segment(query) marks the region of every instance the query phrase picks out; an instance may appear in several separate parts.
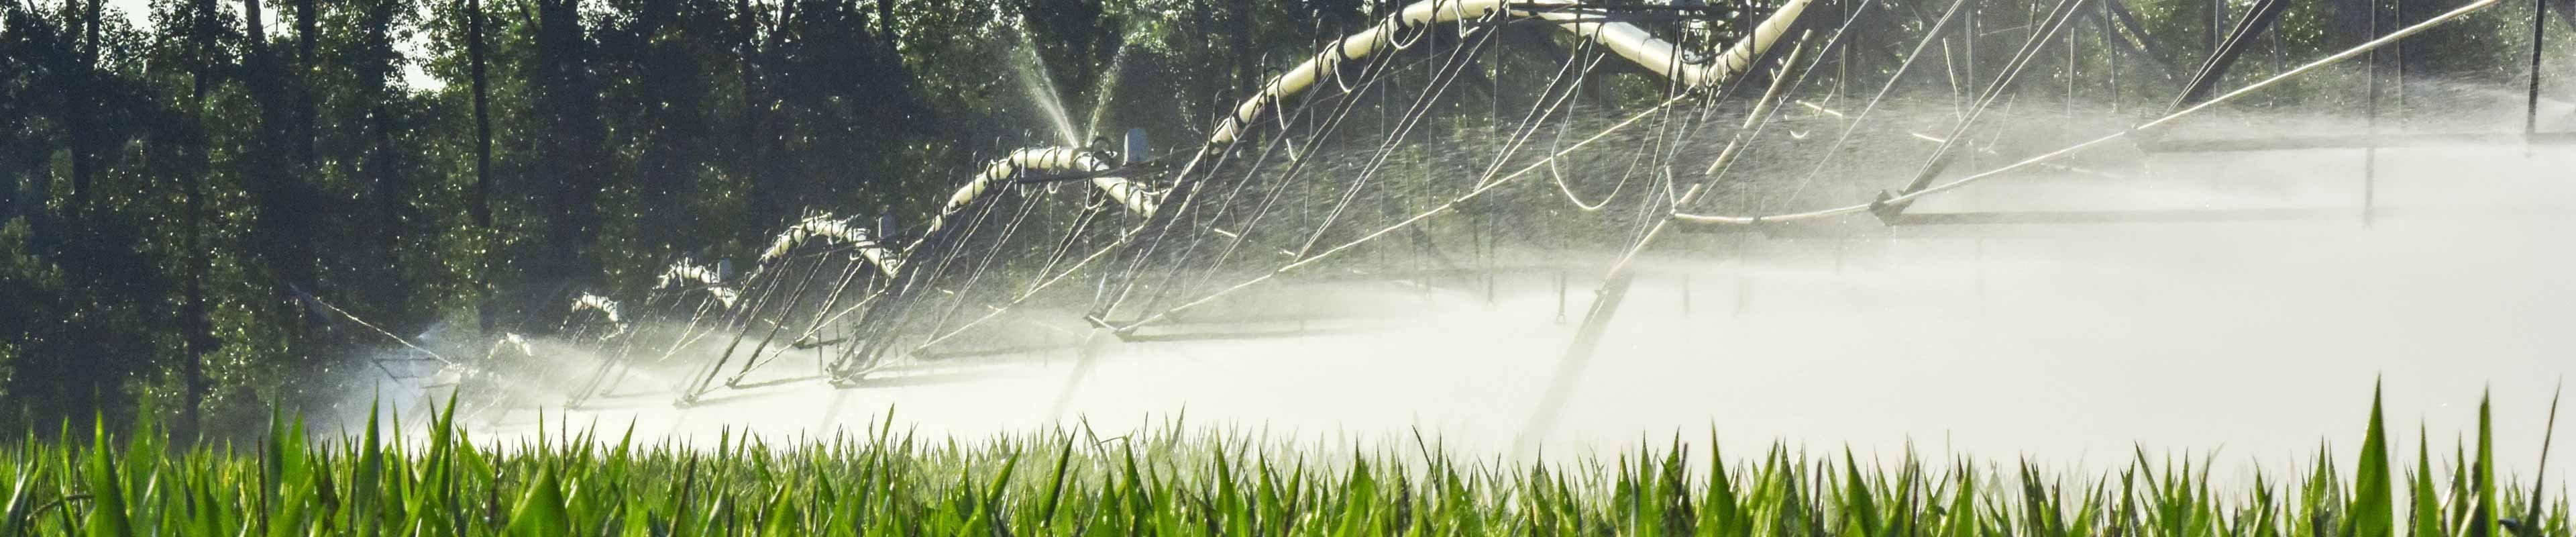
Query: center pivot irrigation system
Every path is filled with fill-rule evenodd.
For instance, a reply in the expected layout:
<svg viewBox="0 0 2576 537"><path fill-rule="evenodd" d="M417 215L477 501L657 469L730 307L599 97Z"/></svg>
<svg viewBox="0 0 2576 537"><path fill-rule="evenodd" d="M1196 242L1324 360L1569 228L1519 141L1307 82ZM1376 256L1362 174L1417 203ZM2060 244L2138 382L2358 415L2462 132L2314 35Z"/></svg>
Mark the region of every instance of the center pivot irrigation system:
<svg viewBox="0 0 2576 537"><path fill-rule="evenodd" d="M1716 9L1696 2L1602 4L1575 0L1426 0L1393 10L1257 87L1194 146L1154 156L1134 130L1123 147L1040 147L1009 152L966 181L925 225L900 230L890 221L811 213L784 230L752 264L677 262L640 296L579 295L554 341L570 341L596 360L571 360L512 335L478 358L448 363L442 377L482 405L509 405L510 393L565 394L576 407L626 387L695 405L724 390L801 381L860 388L922 363L1111 337L1145 342L1185 324L1242 321L1244 297L1309 279L1480 280L1489 289L1506 251L1547 260L1579 243L1613 247L1600 289L1567 348L1559 379L1578 373L1633 277L1632 260L1677 226L1756 226L1842 218L1896 225L2047 220L2030 214L1907 214L1914 201L2024 171L2084 172L2070 157L2106 145L2187 152L2193 142L2162 136L2174 122L2500 4L2479 0L2425 18L2371 24L2373 36L2300 65L2279 62L2265 76L2228 76L2237 59L2273 28L2288 0L2254 0L2196 68L2178 73L2157 60L2158 45L2119 0L2039 0L2039 5L1983 6L1999 0L1939 0L1908 13L1873 0L1778 0L1762 7ZM2170 105L2054 149L1998 150L1992 110L2049 97L2076 103L2078 46L2108 62L2109 89L2154 86L2177 91ZM2283 148L2371 147L2445 140L2565 143L2528 120L2520 133L2275 139ZM1895 187L1819 208L1793 208L1818 177L1876 177ZM1906 94L1935 94L1947 109L1936 123L1870 117ZM2529 115L2537 113L2545 0L2535 0ZM1976 10L2029 10L2028 25L1997 30L1978 27ZM1903 155L1912 169L1860 168L1841 161L1854 152ZM2012 51L2000 65L1974 58L1980 48ZM512 384L544 383L553 390L510 390ZM2367 66L2375 104L2380 67ZM2250 141L2200 149L2246 150Z"/></svg>

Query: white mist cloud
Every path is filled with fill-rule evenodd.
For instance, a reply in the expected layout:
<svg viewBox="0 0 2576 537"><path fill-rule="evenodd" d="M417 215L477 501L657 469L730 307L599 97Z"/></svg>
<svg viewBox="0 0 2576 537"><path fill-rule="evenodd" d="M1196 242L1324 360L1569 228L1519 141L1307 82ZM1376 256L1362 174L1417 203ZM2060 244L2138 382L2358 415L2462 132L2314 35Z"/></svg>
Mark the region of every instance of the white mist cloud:
<svg viewBox="0 0 2576 537"><path fill-rule="evenodd" d="M2500 454L2516 472L2537 459L2543 414L2555 382L2575 370L2576 258L2565 233L2576 221L2575 153L2561 146L2381 149L2377 154L2374 222L2361 223L2361 150L2159 155L2093 162L2119 175L2065 174L2006 178L1925 201L1915 211L2297 208L2350 211L2351 216L2296 221L1881 228L1866 223L1845 239L1681 232L1642 263L1643 273L1543 444L1554 453L1716 435L1739 451L1780 439L1823 451L1844 445L1890 455L1904 448L2097 467L2121 464L2137 446L2151 453L2219 454L2221 462L2304 460L2323 439L2346 458L2359 442L2373 380L2382 380L2399 449L2412 451L2418 422L2441 444L2472 428L2479 394L2494 390ZM1010 364L925 366L860 389L836 390L815 381L717 393L706 405L677 411L652 392L549 418L684 440L744 429L775 437L865 428L892 406L896 421L929 433L970 437L1086 420L1106 435L1187 415L1191 423L1309 441L1406 440L1418 428L1467 453L1507 453L1545 390L1611 251L1517 253L1524 258L1573 261L1563 323L1549 275L1505 276L1492 303L1477 289L1423 289L1377 282L1267 286L1236 312L1334 296L1369 317L1318 323L1366 330L1290 338L1106 344L1089 376L1073 382L1075 349L1026 353ZM495 437L529 433L527 413L492 426ZM809 371L810 358L789 357L775 367Z"/></svg>

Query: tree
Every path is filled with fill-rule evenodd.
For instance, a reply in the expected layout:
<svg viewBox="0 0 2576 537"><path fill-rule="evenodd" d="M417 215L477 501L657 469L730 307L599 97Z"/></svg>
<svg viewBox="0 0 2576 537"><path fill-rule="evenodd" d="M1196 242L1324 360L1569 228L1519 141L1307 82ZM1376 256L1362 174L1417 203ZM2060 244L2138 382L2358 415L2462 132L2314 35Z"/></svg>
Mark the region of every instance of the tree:
<svg viewBox="0 0 2576 537"><path fill-rule="evenodd" d="M167 126L169 118L144 97L148 89L136 82L131 62L108 63L109 51L132 41L108 39L109 35L132 35L121 23L109 29L97 2L66 1L48 12L22 2L0 7L0 62L11 73L0 76L7 99L7 154L0 172L16 171L43 176L68 175L76 180L57 199L49 178L27 192L25 219L0 222L0 301L10 305L0 310L0 400L8 404L0 422L19 427L131 415L125 390L159 358L170 355L167 309L149 306L167 303L179 277L145 252L153 248L145 237L169 221L123 208L150 208L142 173L118 155L149 126Z"/></svg>
<svg viewBox="0 0 2576 537"><path fill-rule="evenodd" d="M493 146L485 49L484 14L481 0L465 0L466 38L475 138L475 178L470 194L469 208L471 221L488 238L496 234L492 211L492 162ZM481 334L489 335L495 333L498 312L494 306L493 287L487 280L479 289L477 318ZM493 252L486 248L477 261L479 273L489 276L493 269L491 259Z"/></svg>
<svg viewBox="0 0 2576 537"><path fill-rule="evenodd" d="M182 353L183 394L180 427L189 434L198 431L201 407L209 389L204 368L205 359L221 341L215 337L206 299L205 276L211 257L205 235L205 184L212 171L208 154L209 127L206 102L216 80L214 70L219 68L217 34L219 15L216 0L195 0L190 11L190 45L193 52L188 123L199 143L185 149L189 169L179 172L184 199L179 219L183 228L181 281L182 295L178 324Z"/></svg>
<svg viewBox="0 0 2576 537"><path fill-rule="evenodd" d="M298 67L303 78L313 77L319 69L320 60L317 55L319 28L319 13L316 0L295 0L297 33ZM298 140L298 162L308 169L318 165L319 113L315 92L309 83L297 92L300 121Z"/></svg>
<svg viewBox="0 0 2576 537"><path fill-rule="evenodd" d="M57 55L61 62L64 113L67 117L63 122L69 148L68 154L71 170L71 199L67 205L67 220L79 222L88 205L88 196L93 189L94 163L97 144L90 112L94 96L91 92L91 78L98 62L100 14L102 0L90 0L76 14L73 7L83 5L75 0L64 2L65 20L70 22L73 40L82 44L73 47L70 53Z"/></svg>
<svg viewBox="0 0 2576 537"><path fill-rule="evenodd" d="M475 225L488 231L493 227L491 203L492 179L492 132L489 114L489 96L484 48L484 13L481 0L466 0L467 43L475 136L475 180L472 192L471 219Z"/></svg>
<svg viewBox="0 0 2576 537"><path fill-rule="evenodd" d="M578 279L598 273L599 267L591 250L599 241L599 202L610 171L603 124L599 113L598 92L590 76L585 47L588 40L582 25L580 0L537 0L534 46L536 72L528 84L534 112L540 117L540 132L535 141L536 154L544 156L532 163L548 219L542 244L547 257L531 266L532 277ZM545 299L548 308L559 301L551 292L527 300Z"/></svg>
<svg viewBox="0 0 2576 537"><path fill-rule="evenodd" d="M281 362L301 363L300 357L312 350L295 288L313 286L319 277L313 239L321 200L298 156L304 146L295 136L305 128L288 62L266 31L265 6L261 0L244 0L244 21L248 32L243 47L242 88L256 112L256 121L247 125L253 132L241 148L235 173L245 184L253 214L244 253L256 262L264 294L247 301L256 304L257 319L275 330L283 340L276 343L286 356Z"/></svg>
<svg viewBox="0 0 2576 537"><path fill-rule="evenodd" d="M603 55L629 74L628 83L615 85L634 96L620 101L633 103L633 139L626 144L635 147L637 203L652 210L639 211L638 237L646 255L657 259L689 245L691 224L714 216L700 204L696 183L716 152L711 148L718 137L707 111L718 107L711 97L722 78L699 76L716 68L709 59L720 55L709 47L726 25L721 9L713 9L693 0L644 0L630 4L632 25L601 35Z"/></svg>
<svg viewBox="0 0 2576 537"><path fill-rule="evenodd" d="M389 277L379 282L401 282L401 270L415 261L403 254L412 250L410 228L419 218L412 209L413 188L407 175L404 150L397 146L396 137L405 127L400 95L392 88L400 58L390 32L399 14L410 11L402 0L372 0L363 3L356 28L360 32L352 56L356 65L355 96L363 108L363 123L355 126L369 142L364 158L365 176L373 186L376 243L371 249L381 260L377 267ZM403 321L416 312L410 305L410 285L373 285L379 291L373 302L394 309L390 312Z"/></svg>

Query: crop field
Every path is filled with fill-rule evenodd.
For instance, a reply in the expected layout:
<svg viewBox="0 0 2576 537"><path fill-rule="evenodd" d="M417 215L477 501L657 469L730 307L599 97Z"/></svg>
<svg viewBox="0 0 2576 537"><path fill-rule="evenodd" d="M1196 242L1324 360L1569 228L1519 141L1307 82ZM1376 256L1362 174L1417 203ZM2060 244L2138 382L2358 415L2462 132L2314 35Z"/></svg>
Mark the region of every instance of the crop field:
<svg viewBox="0 0 2576 537"><path fill-rule="evenodd" d="M2570 461L2550 465L2559 393L2536 385L2576 374L2576 83L2575 0L0 0L0 431L0 536L908 536L2572 537Z"/></svg>
<svg viewBox="0 0 2576 537"><path fill-rule="evenodd" d="M268 440L249 446L180 448L149 422L123 432L96 431L84 441L22 442L6 449L6 534L81 535L1575 535L2194 537L2566 536L2570 532L2567 492L2546 489L2546 456L2528 477L2498 475L2489 405L2482 404L2475 434L2444 454L2428 449L2422 430L2414 454L2391 451L2391 431L2374 396L2355 460L2334 460L2323 447L2312 466L2258 469L2250 483L2213 479L2208 458L2136 452L2132 460L2102 471L2064 471L2025 461L1904 456L1888 460L1770 445L1717 448L1674 439L1645 442L1615 453L1541 456L1525 463L1457 455L1429 437L1402 446L1275 445L1253 436L1172 422L1115 436L1078 427L981 438L924 438L887 425L862 434L796 441L729 436L710 445L636 444L629 435L579 430L508 446L476 441L446 413L433 413L432 424L372 422L368 431L309 442L301 420L272 418Z"/></svg>

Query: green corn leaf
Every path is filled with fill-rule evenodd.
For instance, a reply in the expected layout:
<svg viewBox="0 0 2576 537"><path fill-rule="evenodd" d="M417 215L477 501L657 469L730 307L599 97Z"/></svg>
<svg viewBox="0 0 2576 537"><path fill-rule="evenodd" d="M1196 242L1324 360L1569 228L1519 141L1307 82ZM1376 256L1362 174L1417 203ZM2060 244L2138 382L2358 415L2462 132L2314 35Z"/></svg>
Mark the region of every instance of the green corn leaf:
<svg viewBox="0 0 2576 537"><path fill-rule="evenodd" d="M381 469L384 463L384 456L378 434L378 406L371 404L368 415L360 457L352 479L349 485L352 526L358 535L371 535L375 526L375 509L378 502L377 496Z"/></svg>
<svg viewBox="0 0 2576 537"><path fill-rule="evenodd" d="M1946 515L1950 520L1949 537L1975 537L1983 527L1976 502L1978 492L1974 465L1970 463L1963 463L1958 473L1958 490L1954 497L1950 510Z"/></svg>
<svg viewBox="0 0 2576 537"><path fill-rule="evenodd" d="M2352 503L2346 510L2346 518L2339 535L2347 537L2391 537L2395 531L2394 504L2380 391L2374 388L2370 417L2366 427L2365 438L2357 464Z"/></svg>
<svg viewBox="0 0 2576 537"><path fill-rule="evenodd" d="M15 474L5 509L0 509L0 535L18 535L22 529L22 524L30 517L35 506L33 498L37 485L36 480L38 468L20 467L12 463L6 467Z"/></svg>
<svg viewBox="0 0 2576 537"><path fill-rule="evenodd" d="M1738 519L1743 516L1734 486L1727 472L1726 464L1716 440L1716 433L1712 431L1710 437L1710 475L1708 479L1706 497L1701 513L1703 534L1722 531L1732 534Z"/></svg>
<svg viewBox="0 0 2576 537"><path fill-rule="evenodd" d="M2482 396L2478 411L2477 454L2471 477L2475 500L2469 518L2470 527L2468 537L2499 537L2497 517L2500 499L2496 497L2494 447L2490 397Z"/></svg>
<svg viewBox="0 0 2576 537"><path fill-rule="evenodd" d="M516 537L541 537L571 535L572 527L566 508L565 496L554 470L538 470L537 480L529 486L527 491L508 512L507 534Z"/></svg>
<svg viewBox="0 0 2576 537"><path fill-rule="evenodd" d="M985 494L975 503L973 516L964 524L957 528L957 535L992 532L1000 525L991 518L1000 507L1000 503L1018 461L1018 453L1013 453L1006 458L1002 467L993 479Z"/></svg>
<svg viewBox="0 0 2576 537"><path fill-rule="evenodd" d="M1074 462L1074 436L1064 436L1064 446L1056 450L1056 471L1046 487L1046 509L1038 512L1038 524L1045 527L1056 522L1056 507L1064 503L1064 479L1073 477L1065 469Z"/></svg>
<svg viewBox="0 0 2576 537"><path fill-rule="evenodd" d="M760 535L765 536L789 536L805 534L796 513L797 509L789 489L782 487L774 491L767 507L764 511Z"/></svg>
<svg viewBox="0 0 2576 537"><path fill-rule="evenodd" d="M2413 523L2412 537L2447 537L2446 526L2442 518L2441 500L2433 478L2433 470L2429 456L2429 437L2419 422L2419 454L2412 495L2413 510L2411 516Z"/></svg>
<svg viewBox="0 0 2576 537"><path fill-rule="evenodd" d="M1856 462L1856 458L1846 446L1845 461L1845 486L1843 503L1850 521L1862 537L1881 537L1881 520L1872 492Z"/></svg>
<svg viewBox="0 0 2576 537"><path fill-rule="evenodd" d="M113 456L103 418L94 418L95 430L92 447L84 467L91 507L84 523L84 534L93 537L127 537L135 534L128 516L128 504L123 481L119 478L118 465Z"/></svg>

